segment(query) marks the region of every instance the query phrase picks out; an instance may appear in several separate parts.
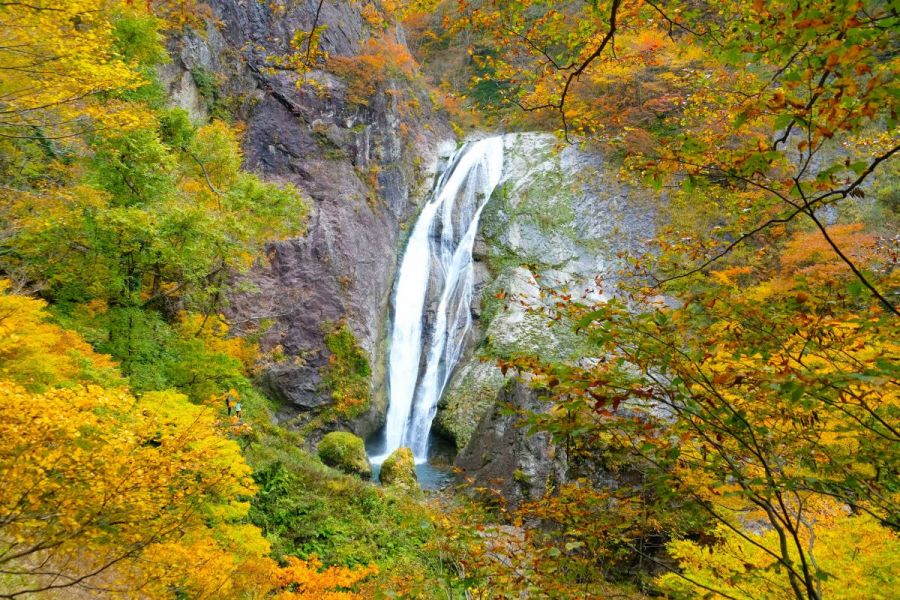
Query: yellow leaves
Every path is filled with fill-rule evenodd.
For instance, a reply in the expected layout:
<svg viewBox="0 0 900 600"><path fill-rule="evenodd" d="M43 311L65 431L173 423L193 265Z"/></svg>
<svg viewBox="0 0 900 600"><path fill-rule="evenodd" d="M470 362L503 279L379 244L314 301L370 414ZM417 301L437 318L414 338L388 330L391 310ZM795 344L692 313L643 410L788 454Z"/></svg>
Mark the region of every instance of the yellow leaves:
<svg viewBox="0 0 900 600"><path fill-rule="evenodd" d="M809 548L816 562L815 568L829 575L821 581L823 597L888 599L900 581L900 541L896 534L867 515L849 516L842 507L830 502L817 502L807 508L798 533L800 543ZM786 577L771 577L775 556L780 552L777 532L752 519L744 518L742 523L736 523L740 535L724 524L718 526L712 534L713 545L702 545L696 542L685 540L671 542L667 547L688 577L742 600L778 600L793 596ZM664 591L673 594L693 589L677 576L667 574L658 580ZM794 552L791 556L795 564L799 564L799 556Z"/></svg>
<svg viewBox="0 0 900 600"><path fill-rule="evenodd" d="M126 128L140 125L140 117L130 114L114 101L101 104L95 101L105 93L127 91L143 85L144 80L135 68L114 51L113 15L130 11L126 4L117 0L71 0L48 7L45 2L4 4L0 10L0 61L5 68L0 85L1 105L5 116L2 128L12 135L27 135L29 127L36 126L62 134L85 127L71 120L85 112L105 126Z"/></svg>
<svg viewBox="0 0 900 600"><path fill-rule="evenodd" d="M243 524L255 486L237 444L218 434L216 410L191 404L184 395L169 391L151 392L138 399L123 388L109 389L79 382L101 379L119 387L122 383L108 358L94 353L80 337L48 322L41 301L6 293L0 296L0 437L0 513L10 516L0 524L0 538L11 545L9 556L23 553L19 559L0 558L1 566L22 571L21 585L29 586L44 579L31 568L58 570L66 579L88 575L85 584L94 585L119 580L118 588L137 589L152 597L165 595L172 586L183 587L199 598L215 588L219 597L232 597L244 589L259 589L259 570L269 573L273 565L260 562L270 549L257 528ZM87 308L103 312L106 304L98 303ZM62 383L73 387L50 388ZM90 376L105 372L103 379Z"/></svg>
<svg viewBox="0 0 900 600"><path fill-rule="evenodd" d="M49 322L43 301L8 293L9 281L0 279L0 378L11 380L32 390L38 391L53 385L69 384L83 380L103 382L110 384L121 383L113 361L107 356L98 354L77 335Z"/></svg>
<svg viewBox="0 0 900 600"><path fill-rule="evenodd" d="M254 492L249 470L235 443L217 436L211 411L189 404L184 396L170 392L151 393L138 400L124 390L110 391L94 386L54 390L34 395L9 382L0 382L0 439L12 441L0 447L0 464L5 482L0 494L0 510L13 516L0 529L3 539L17 538L22 549L38 544L58 548L51 552L25 555L28 561L39 558L73 576L94 569L107 570L102 563L111 556L123 555L126 560L118 569L137 569L145 574L129 573L130 585L144 585L144 578L159 578L158 586L187 581L197 591L208 589L206 580L226 581L235 564L231 552L239 556L264 556L269 547L254 527L229 525L229 521L245 517L249 505L238 500ZM90 551L93 557L69 566L64 558L74 550ZM144 569L142 559L145 551L159 557ZM164 573L153 573L155 566L165 565ZM179 562L177 556L192 557L190 561Z"/></svg>
<svg viewBox="0 0 900 600"><path fill-rule="evenodd" d="M740 266L738 267L733 267L720 270L711 271L710 275L724 285L733 286L737 285L733 278L753 273L754 269L749 266Z"/></svg>
<svg viewBox="0 0 900 600"><path fill-rule="evenodd" d="M200 0L145 0L146 4L150 8L163 19L168 28L175 30L191 25L198 31L202 31L205 25L205 20L212 19L214 15L208 4ZM131 0L127 4L141 4L135 0Z"/></svg>
<svg viewBox="0 0 900 600"><path fill-rule="evenodd" d="M229 334L229 327L222 315L205 315L194 313L182 313L179 317L179 330L185 338L196 338L202 340L206 349L211 352L221 353L237 360L241 363L243 374L251 375L259 358L259 350L258 346L242 337Z"/></svg>
<svg viewBox="0 0 900 600"><path fill-rule="evenodd" d="M370 3L365 4L365 5L360 12L364 20L374 29L379 30L385 27L385 19L374 3Z"/></svg>

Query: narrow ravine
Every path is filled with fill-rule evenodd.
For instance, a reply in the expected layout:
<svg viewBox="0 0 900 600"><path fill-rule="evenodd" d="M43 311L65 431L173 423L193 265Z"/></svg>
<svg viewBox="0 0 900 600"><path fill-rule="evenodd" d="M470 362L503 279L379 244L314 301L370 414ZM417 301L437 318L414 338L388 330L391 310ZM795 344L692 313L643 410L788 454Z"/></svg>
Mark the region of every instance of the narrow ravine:
<svg viewBox="0 0 900 600"><path fill-rule="evenodd" d="M390 396L385 431L384 454L371 458L378 464L391 452L401 446L411 447L418 463L427 461L429 434L438 403L464 348L472 324L471 311L474 278L472 252L481 213L501 179L504 159L504 140L498 136L466 144L454 154L417 220L404 253L396 281L389 365ZM426 318L430 306L436 306L433 318Z"/></svg>

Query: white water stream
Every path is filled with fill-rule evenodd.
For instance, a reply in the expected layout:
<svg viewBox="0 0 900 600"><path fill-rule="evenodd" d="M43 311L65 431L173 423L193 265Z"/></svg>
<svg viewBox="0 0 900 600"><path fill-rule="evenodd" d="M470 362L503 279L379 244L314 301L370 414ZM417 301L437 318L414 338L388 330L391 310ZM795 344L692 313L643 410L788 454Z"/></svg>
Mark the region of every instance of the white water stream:
<svg viewBox="0 0 900 600"><path fill-rule="evenodd" d="M377 464L396 448L406 446L413 450L417 463L427 459L429 433L439 400L464 348L466 337L471 327L471 307L474 279L472 251L481 213L502 176L504 157L503 137L492 137L462 146L451 159L415 224L400 266L396 286L389 363L390 396L385 433L384 455L371 458ZM435 315L426 315L430 299L437 299Z"/></svg>

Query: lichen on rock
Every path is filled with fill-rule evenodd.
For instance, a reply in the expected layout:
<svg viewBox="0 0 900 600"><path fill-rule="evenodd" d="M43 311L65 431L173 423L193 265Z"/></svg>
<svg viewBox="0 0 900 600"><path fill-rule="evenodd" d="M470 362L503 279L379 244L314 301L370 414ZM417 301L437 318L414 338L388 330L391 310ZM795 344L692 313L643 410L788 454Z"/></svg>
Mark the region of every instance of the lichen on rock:
<svg viewBox="0 0 900 600"><path fill-rule="evenodd" d="M323 463L346 473L358 475L364 479L371 479L372 469L367 456L364 443L360 437L348 432L337 431L326 434L318 446L318 454Z"/></svg>
<svg viewBox="0 0 900 600"><path fill-rule="evenodd" d="M463 449L469 442L484 413L494 405L499 392L504 385L506 379L493 361L468 363L457 374L441 400L440 409L434 423L436 431L453 440L458 451Z"/></svg>
<svg viewBox="0 0 900 600"><path fill-rule="evenodd" d="M391 453L382 464L379 479L382 484L388 486L395 486L410 490L418 489L418 484L415 466L415 460L411 449L406 447L400 447Z"/></svg>

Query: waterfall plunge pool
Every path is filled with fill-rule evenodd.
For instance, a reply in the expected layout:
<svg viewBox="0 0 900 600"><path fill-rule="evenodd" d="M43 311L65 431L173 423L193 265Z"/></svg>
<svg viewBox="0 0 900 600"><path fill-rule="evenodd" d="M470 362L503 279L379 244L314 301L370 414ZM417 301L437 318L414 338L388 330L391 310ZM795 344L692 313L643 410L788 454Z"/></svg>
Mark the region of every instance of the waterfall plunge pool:
<svg viewBox="0 0 900 600"><path fill-rule="evenodd" d="M454 484L455 478L449 459L455 449L452 443L432 434L429 444L429 454L427 458L416 457L415 466L417 477L420 487L424 490L440 490ZM378 481L382 463L390 454L384 452L385 441L383 436L374 436L366 442L366 450L373 470L372 481Z"/></svg>

